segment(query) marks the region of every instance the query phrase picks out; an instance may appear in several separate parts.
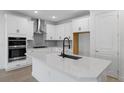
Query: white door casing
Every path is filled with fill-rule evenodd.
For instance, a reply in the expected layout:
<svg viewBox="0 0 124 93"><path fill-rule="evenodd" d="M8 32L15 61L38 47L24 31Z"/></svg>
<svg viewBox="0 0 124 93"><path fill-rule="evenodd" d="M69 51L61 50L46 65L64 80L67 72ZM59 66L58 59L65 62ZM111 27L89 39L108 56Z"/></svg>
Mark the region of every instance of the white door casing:
<svg viewBox="0 0 124 93"><path fill-rule="evenodd" d="M108 12L104 13L96 14L94 18L96 19L94 19L95 25L95 57L101 58L104 59L111 60L112 62L112 63L108 71L108 73L109 75L117 78L118 76L118 19L117 12Z"/></svg>
<svg viewBox="0 0 124 93"><path fill-rule="evenodd" d="M124 10L120 10L119 13L119 79L122 81L124 81Z"/></svg>

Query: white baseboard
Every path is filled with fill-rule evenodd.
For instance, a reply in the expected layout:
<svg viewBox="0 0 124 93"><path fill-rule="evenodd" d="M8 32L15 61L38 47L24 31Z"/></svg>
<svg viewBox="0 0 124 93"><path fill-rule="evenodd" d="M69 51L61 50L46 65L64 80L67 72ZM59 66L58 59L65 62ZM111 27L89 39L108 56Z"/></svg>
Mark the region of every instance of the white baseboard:
<svg viewBox="0 0 124 93"><path fill-rule="evenodd" d="M7 68L4 70L9 71L21 68L26 67L31 65L33 64L27 64L25 65L24 65L17 67L16 66L11 68Z"/></svg>
<svg viewBox="0 0 124 93"><path fill-rule="evenodd" d="M39 82L40 82L40 80L37 75L36 73L32 72L32 76Z"/></svg>

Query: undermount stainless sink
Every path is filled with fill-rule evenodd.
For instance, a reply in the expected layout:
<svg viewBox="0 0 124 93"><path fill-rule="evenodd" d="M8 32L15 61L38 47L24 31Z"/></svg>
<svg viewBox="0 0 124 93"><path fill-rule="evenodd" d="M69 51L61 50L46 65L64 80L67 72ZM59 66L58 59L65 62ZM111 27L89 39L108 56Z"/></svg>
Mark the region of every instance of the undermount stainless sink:
<svg viewBox="0 0 124 93"><path fill-rule="evenodd" d="M64 57L67 58L73 59L76 60L83 58L81 57L70 55L64 54ZM63 57L63 54L59 55L59 56Z"/></svg>

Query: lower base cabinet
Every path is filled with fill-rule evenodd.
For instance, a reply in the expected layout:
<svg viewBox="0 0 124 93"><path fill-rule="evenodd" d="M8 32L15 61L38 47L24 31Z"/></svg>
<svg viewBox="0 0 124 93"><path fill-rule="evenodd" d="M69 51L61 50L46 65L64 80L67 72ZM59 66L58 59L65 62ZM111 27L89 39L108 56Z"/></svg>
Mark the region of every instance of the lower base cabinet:
<svg viewBox="0 0 124 93"><path fill-rule="evenodd" d="M33 72L32 73L33 77L37 79L38 81L43 82L75 82L76 80L71 77L70 77L64 73L56 70L55 68L55 70L49 67L45 64L43 63L41 66L41 62L40 62L35 59L32 59L36 61L32 61L37 63L32 65L32 70Z"/></svg>
<svg viewBox="0 0 124 93"><path fill-rule="evenodd" d="M39 59L32 58L32 63L33 61L32 66L32 76L37 80L40 82L101 82L106 81L106 71L107 73L106 69L105 71L101 73L101 75L96 78L77 78L71 75L70 75L67 73L60 71L59 70L59 69L54 68L51 66L49 66L45 63L38 60Z"/></svg>
<svg viewBox="0 0 124 93"><path fill-rule="evenodd" d="M29 62L29 61L28 57L26 60L21 60L12 62L7 64L6 68L4 69L7 71L9 71L21 68L28 66L29 66L33 63Z"/></svg>

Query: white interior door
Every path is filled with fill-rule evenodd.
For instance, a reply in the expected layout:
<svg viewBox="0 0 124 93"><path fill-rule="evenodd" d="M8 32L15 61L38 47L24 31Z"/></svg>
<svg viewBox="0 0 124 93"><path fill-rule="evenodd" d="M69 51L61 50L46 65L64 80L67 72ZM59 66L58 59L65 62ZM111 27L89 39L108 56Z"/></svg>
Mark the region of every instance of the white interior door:
<svg viewBox="0 0 124 93"><path fill-rule="evenodd" d="M119 47L120 48L119 51L120 56L119 61L120 61L119 66L119 77L123 82L124 78L124 10L120 10L119 13L119 32L120 34L119 35L120 37L119 44L120 42Z"/></svg>
<svg viewBox="0 0 124 93"><path fill-rule="evenodd" d="M112 61L112 63L108 71L110 72L108 74L117 78L118 76L118 43L117 45L118 38L117 23L118 19L117 18L117 13L115 12L108 12L110 13L98 14L95 16L95 36L96 34L95 39L96 37L95 41L96 39L95 44L96 42L95 47L96 47L95 56L99 58L110 60Z"/></svg>

